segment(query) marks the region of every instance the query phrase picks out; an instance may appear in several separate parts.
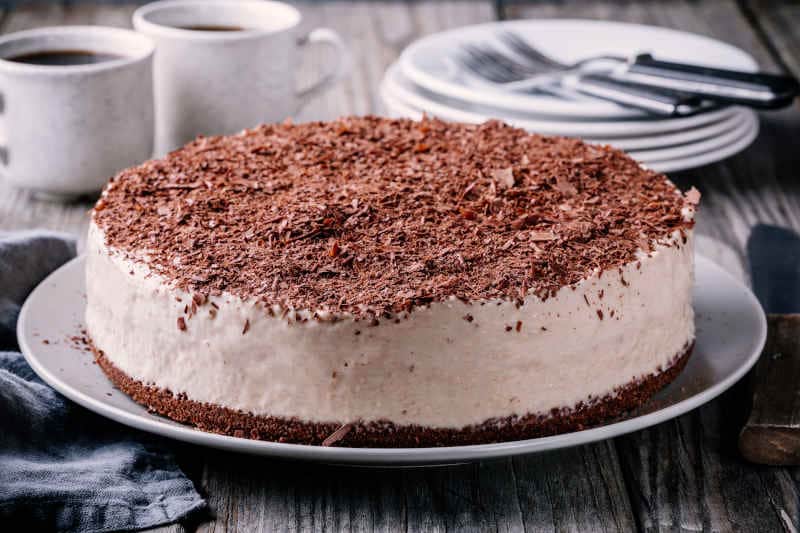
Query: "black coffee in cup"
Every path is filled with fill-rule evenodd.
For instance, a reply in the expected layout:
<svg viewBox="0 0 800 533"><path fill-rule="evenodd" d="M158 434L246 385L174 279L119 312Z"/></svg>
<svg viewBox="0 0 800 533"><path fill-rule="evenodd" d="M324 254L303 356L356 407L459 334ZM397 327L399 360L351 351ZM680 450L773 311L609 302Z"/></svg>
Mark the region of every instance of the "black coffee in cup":
<svg viewBox="0 0 800 533"><path fill-rule="evenodd" d="M189 26L181 26L178 28L182 29L196 31L228 32L233 31L243 31L245 28L237 26L210 25L191 25Z"/></svg>
<svg viewBox="0 0 800 533"><path fill-rule="evenodd" d="M95 64L122 58L122 56L114 54L82 50L45 50L3 58L8 61L33 65L48 66L67 66Z"/></svg>

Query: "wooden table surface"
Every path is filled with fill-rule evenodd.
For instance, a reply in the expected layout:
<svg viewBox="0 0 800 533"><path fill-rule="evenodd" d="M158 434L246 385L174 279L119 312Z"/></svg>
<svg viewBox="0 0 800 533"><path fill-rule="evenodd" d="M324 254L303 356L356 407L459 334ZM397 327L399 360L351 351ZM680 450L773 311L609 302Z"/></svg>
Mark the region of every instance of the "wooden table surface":
<svg viewBox="0 0 800 533"><path fill-rule="evenodd" d="M259 459L177 444L176 454L182 466L211 504L214 520L171 526L158 531L358 530L591 531L797 531L800 526L800 469L749 465L738 456L735 442L749 403L744 382L715 401L676 420L612 440L556 452L477 464L429 469L355 469ZM306 27L331 26L348 38L355 55L355 68L349 79L307 107L296 119L328 119L347 114L382 113L377 89L382 73L408 43L422 35L457 26L505 18L576 17L637 22L681 29L723 39L752 53L764 69L800 73L800 4L738 0L635 2L561 0L528 2L451 1L315 2L299 3ZM742 279L747 279L744 245L753 223L765 222L800 230L800 110L797 104L789 110L761 114L761 132L756 142L744 152L723 162L671 175L683 189L695 184L704 194L697 227L699 252L709 255ZM20 1L15 9L0 8L0 33L40 26L68 24L98 24L127 27L136 4L33 3ZM45 227L74 233L83 240L90 200L67 205L44 202L0 182L0 230ZM326 51L310 51L300 71L300 82L312 80L327 62Z"/></svg>

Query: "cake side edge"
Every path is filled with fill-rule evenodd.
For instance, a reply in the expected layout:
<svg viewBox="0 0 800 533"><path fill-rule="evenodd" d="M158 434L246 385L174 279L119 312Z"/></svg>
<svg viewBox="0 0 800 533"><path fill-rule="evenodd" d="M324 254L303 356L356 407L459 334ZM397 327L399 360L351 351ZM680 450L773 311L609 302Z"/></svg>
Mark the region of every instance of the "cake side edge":
<svg viewBox="0 0 800 533"><path fill-rule="evenodd" d="M175 394L168 390L145 384L129 376L115 366L100 349L91 346L96 362L115 386L151 412L207 432L236 437L284 443L319 445L333 445L344 447L408 448L454 446L516 441L584 430L606 423L627 412L642 406L658 392L676 379L688 362L695 344L693 340L680 352L674 356L670 364L659 372L634 380L601 398L589 399L570 408L555 409L548 413L532 413L487 420L483 423L459 428L441 428L416 425L398 425L390 421L353 422L349 423L304 421L299 419L257 415L217 405L195 401L183 394Z"/></svg>

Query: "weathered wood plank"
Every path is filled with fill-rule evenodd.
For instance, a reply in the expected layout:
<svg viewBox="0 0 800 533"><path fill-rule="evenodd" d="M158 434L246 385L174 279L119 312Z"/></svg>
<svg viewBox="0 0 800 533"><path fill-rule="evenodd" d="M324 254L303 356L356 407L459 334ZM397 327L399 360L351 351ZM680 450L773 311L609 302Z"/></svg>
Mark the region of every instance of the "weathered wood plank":
<svg viewBox="0 0 800 533"><path fill-rule="evenodd" d="M384 71L410 41L420 36L454 26L493 20L494 12L490 2L462 1L439 2L383 2L376 4L366 2L296 3L304 16L303 26L306 31L319 26L329 26L345 37L353 53L353 72L350 78L307 106L297 117L298 121L331 119L344 114L358 114L379 113L384 109L376 92ZM314 80L330 61L326 50L307 50L299 75L299 85L303 86Z"/></svg>
<svg viewBox="0 0 800 533"><path fill-rule="evenodd" d="M6 33L39 27L62 25L102 25L127 28L131 26L131 15L138 5L134 3L117 3L113 4L91 3L36 2L31 4L25 4L13 10L9 11L0 28L1 33Z"/></svg>
<svg viewBox="0 0 800 533"><path fill-rule="evenodd" d="M611 440L590 445L537 455L513 458L515 478L525 531L616 531L627 532L636 529L636 522L625 487L621 467L621 461Z"/></svg>
<svg viewBox="0 0 800 533"><path fill-rule="evenodd" d="M440 531L632 531L635 526L612 443L606 442L547 454L478 464L407 470L351 468L274 461L224 454L209 454L201 485L210 496L217 518L200 526L200 531L269 531L273 530Z"/></svg>
<svg viewBox="0 0 800 533"><path fill-rule="evenodd" d="M734 276L737 280L747 281L747 275L743 267L741 259L741 253L719 239L703 234L697 234L695 237L695 250L722 267Z"/></svg>
<svg viewBox="0 0 800 533"><path fill-rule="evenodd" d="M210 457L203 478L203 484L214 504L216 519L200 527L200 531L272 531L341 530L370 531L376 529L392 531L405 530L404 495L401 489L403 472L398 470L385 471L373 469L348 469L340 467L275 461L222 454Z"/></svg>
<svg viewBox="0 0 800 533"><path fill-rule="evenodd" d="M800 6L797 2L768 0L747 0L740 3L743 11L749 18L759 33L770 45L771 50L776 54L780 62L784 66L796 76L800 77L800 35L797 30L800 25Z"/></svg>
<svg viewBox="0 0 800 533"><path fill-rule="evenodd" d="M754 466L743 463L735 447L735 435L740 425L740 418L731 406L739 403L736 390L721 399L674 422L661 425L616 441L620 456L627 459L623 461L633 504L642 528L648 531L700 530L717 531L775 531L788 530L787 524L796 528L798 492L788 470Z"/></svg>

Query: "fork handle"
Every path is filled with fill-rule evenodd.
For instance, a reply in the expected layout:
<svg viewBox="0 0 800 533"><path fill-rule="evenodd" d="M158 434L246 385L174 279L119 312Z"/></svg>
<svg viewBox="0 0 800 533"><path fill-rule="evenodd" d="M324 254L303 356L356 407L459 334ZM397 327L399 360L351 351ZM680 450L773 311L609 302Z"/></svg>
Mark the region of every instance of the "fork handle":
<svg viewBox="0 0 800 533"><path fill-rule="evenodd" d="M744 72L657 60L649 54L640 54L632 59L615 75L616 79L629 81L663 89L681 91L721 102L739 104L766 109L774 109L790 105L795 97L800 93L800 85L797 80L791 76Z"/></svg>
<svg viewBox="0 0 800 533"><path fill-rule="evenodd" d="M694 96L689 96L670 90L663 90L631 84L611 77L605 74L577 74L564 77L561 84L580 93L616 103L625 107L636 108L653 115L666 116L684 116L693 114L701 110L708 109L712 105Z"/></svg>

